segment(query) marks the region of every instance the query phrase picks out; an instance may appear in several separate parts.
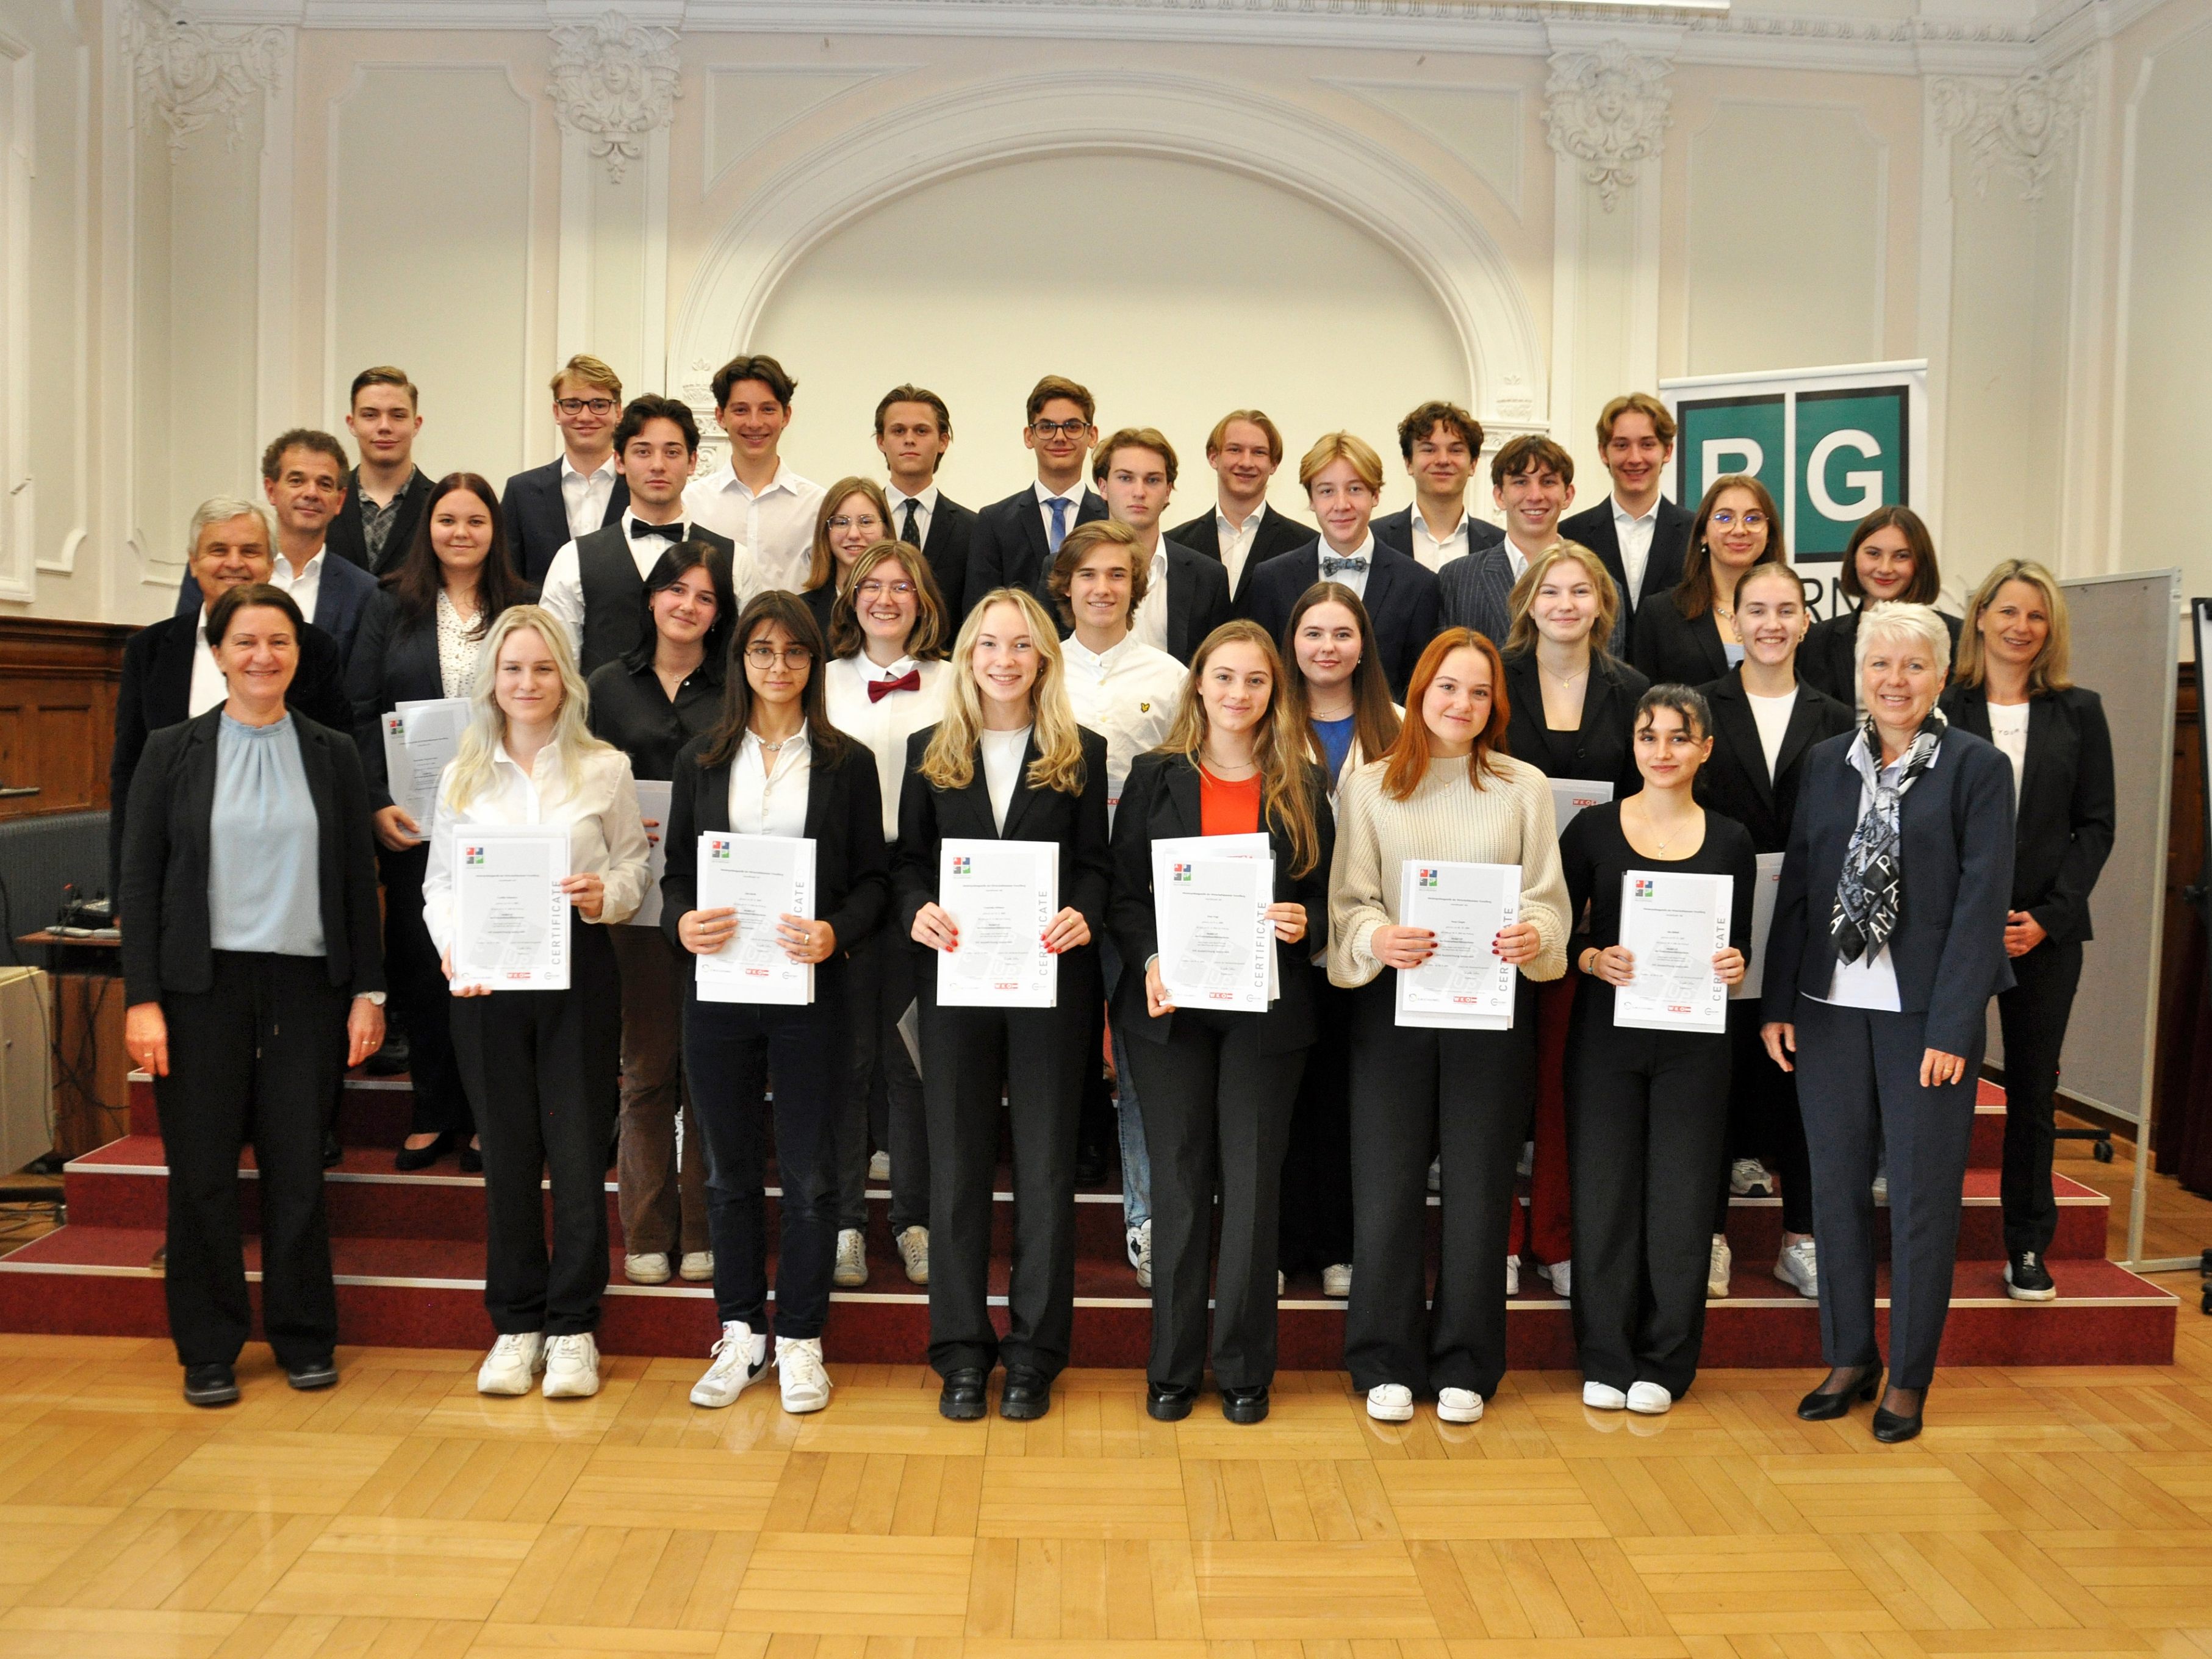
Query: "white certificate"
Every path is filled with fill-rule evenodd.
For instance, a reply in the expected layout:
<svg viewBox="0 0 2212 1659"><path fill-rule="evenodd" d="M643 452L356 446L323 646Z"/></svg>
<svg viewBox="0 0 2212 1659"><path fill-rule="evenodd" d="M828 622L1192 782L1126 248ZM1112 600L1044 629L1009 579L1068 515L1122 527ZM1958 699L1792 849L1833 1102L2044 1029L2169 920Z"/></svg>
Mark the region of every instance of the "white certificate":
<svg viewBox="0 0 2212 1659"><path fill-rule="evenodd" d="M1551 779L1549 783L1554 810L1556 831L1563 834L1574 817L1582 811L1589 807L1610 802L1613 799L1614 787L1611 782L1589 780Z"/></svg>
<svg viewBox="0 0 2212 1659"><path fill-rule="evenodd" d="M811 838L758 836L722 831L700 834L696 860L696 908L703 911L732 907L736 912L737 933L718 952L695 957L696 998L702 1002L805 1005L814 1000L813 966L792 961L778 928L783 914L814 919L815 845Z"/></svg>
<svg viewBox="0 0 2212 1659"><path fill-rule="evenodd" d="M1634 978L1629 986L1615 988L1613 1024L1618 1027L1724 1033L1726 1030L1726 988L1712 965L1711 957L1728 947L1734 878L1728 876L1631 870L1624 872L1620 944L1632 954Z"/></svg>
<svg viewBox="0 0 2212 1659"><path fill-rule="evenodd" d="M672 801L672 785L669 781L635 780L641 819L654 826L645 830L648 844L648 881L642 901L627 925L658 927L662 914L661 883L666 866L665 838Z"/></svg>
<svg viewBox="0 0 2212 1659"><path fill-rule="evenodd" d="M958 949L937 953L937 1000L940 1006L1052 1007L1056 1005L1059 959L1043 944L1043 936L1060 908L1057 890L1060 848L1057 842L949 838L941 842L938 903L954 921Z"/></svg>
<svg viewBox="0 0 2212 1659"><path fill-rule="evenodd" d="M1179 1007L1206 1007L1231 1012L1265 1012L1270 1004L1275 977L1274 927L1266 915L1273 893L1273 860L1239 847L1224 857L1213 844L1245 837L1200 836L1156 840L1152 844L1153 888L1161 976L1167 1000Z"/></svg>
<svg viewBox="0 0 2212 1659"><path fill-rule="evenodd" d="M1731 1000L1757 1000L1762 995L1764 963L1776 905L1780 875L1784 857L1781 853L1757 854L1751 941L1744 978L1729 994Z"/></svg>
<svg viewBox="0 0 2212 1659"><path fill-rule="evenodd" d="M1429 930L1435 935L1435 951L1419 969L1397 973L1395 1023L1399 1026L1498 1030L1511 1029L1518 971L1495 952L1495 934L1516 920L1522 872L1520 866L1483 863L1407 860L1402 866L1398 913L1401 925Z"/></svg>
<svg viewBox="0 0 2212 1659"><path fill-rule="evenodd" d="M384 749L387 771L387 791L394 802L428 830L443 770L456 753L460 735L469 723L471 705L467 698L402 701L383 716Z"/></svg>
<svg viewBox="0 0 2212 1659"><path fill-rule="evenodd" d="M453 861L458 931L453 946L454 982L493 989L566 989L569 985L568 939L570 902L556 884L570 873L570 836L565 825L462 825L454 830Z"/></svg>

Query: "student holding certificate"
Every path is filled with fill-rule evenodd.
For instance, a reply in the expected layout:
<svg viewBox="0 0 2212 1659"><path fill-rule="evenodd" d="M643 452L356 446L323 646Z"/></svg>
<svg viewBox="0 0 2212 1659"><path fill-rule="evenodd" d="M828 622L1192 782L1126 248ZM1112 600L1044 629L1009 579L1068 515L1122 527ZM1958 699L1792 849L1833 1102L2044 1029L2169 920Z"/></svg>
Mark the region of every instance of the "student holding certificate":
<svg viewBox="0 0 2212 1659"><path fill-rule="evenodd" d="M1711 712L1698 692L1667 684L1647 690L1635 708L1635 746L1643 788L1626 799L1583 809L1560 839L1571 913L1588 918L1572 942L1575 963L1585 977L1574 1008L1566 1079L1577 1284L1572 1310L1586 1407L1662 1414L1688 1389L1696 1372L1705 1315L1709 1218L1722 1182L1730 1055L1725 1027L1703 1030L1640 1012L1632 1025L1623 989L1647 992L1661 982L1705 989L1741 981L1750 938L1755 866L1750 837L1740 823L1698 805L1692 786L1712 747ZM1686 937L1641 952L1626 943L1625 883L1642 899L1671 877L1726 878L1729 884L1725 916L1703 913ZM1725 922L1725 942L1715 946L1716 921Z"/></svg>
<svg viewBox="0 0 2212 1659"><path fill-rule="evenodd" d="M758 593L736 617L720 718L676 758L660 926L696 961L684 1003L684 1062L707 1155L714 1280L720 1330L710 1366L690 1395L694 1405L727 1407L769 1364L763 1127L772 1109L781 1196L775 1354L786 1412L818 1412L830 1397L821 1339L830 1303L836 1240L836 1110L845 1073L845 953L882 922L888 875L873 756L824 718L822 640L805 603L786 590ZM737 907L705 902L701 842L723 836L804 841L812 848L813 915L795 908L763 916L745 938ZM768 929L779 959L811 969L811 1001L733 1000L707 994L708 959L743 951ZM763 1104L772 1073L773 1107Z"/></svg>
<svg viewBox="0 0 2212 1659"><path fill-rule="evenodd" d="M452 988L454 1045L483 1139L488 1233L485 1303L498 1338L477 1374L480 1393L524 1395L541 1370L547 1398L589 1396L599 1390L597 1329L610 1261L603 1178L618 1097L620 1012L618 974L608 932L635 913L648 880L648 850L629 757L587 731L586 693L562 627L540 606L515 605L495 619L483 642L489 669L477 677L471 720L441 781L424 885L424 921ZM550 860L534 906L507 899L479 914L469 898L489 839L534 830L531 853ZM566 978L561 988L494 988L475 963L500 960L509 981ZM553 1211L550 1261L541 1176L550 1176ZM563 913L547 922L544 899L556 896ZM565 850L540 851L548 834L565 842ZM494 832L471 842L471 829Z"/></svg>
<svg viewBox="0 0 2212 1659"><path fill-rule="evenodd" d="M1476 1423L1506 1370L1506 1285L1496 1267L1505 1252L1519 1149L1528 1127L1535 1044L1529 1022L1516 1017L1507 1030L1400 1025L1397 976L1425 965L1438 950L1436 933L1401 921L1403 871L1409 861L1449 861L1518 866L1516 920L1496 932L1490 948L1526 979L1555 980L1563 969L1568 922L1549 784L1540 771L1504 752L1510 714L1496 646L1473 629L1448 629L1428 645L1409 683L1407 720L1390 751L1357 772L1341 790L1329 903L1329 979L1357 992L1351 1033L1352 1091L1352 1173L1359 1256L1346 1318L1346 1362L1373 1419L1408 1421L1416 1395L1433 1389L1443 1421ZM1432 1310L1425 1308L1425 1174L1432 1148L1441 1147L1442 1256Z"/></svg>
<svg viewBox="0 0 2212 1659"><path fill-rule="evenodd" d="M939 1410L954 1421L983 1417L990 1370L1005 1361L1000 1414L1019 1421L1047 1413L1053 1380L1067 1362L1074 1310L1074 1151L1085 1068L1099 1065L1096 1010L1103 994L1095 942L1103 925L1111 867L1107 841L1108 759L1104 738L1077 726L1066 696L1057 629L1027 591L1000 587L986 593L959 630L943 718L910 738L895 866L898 922L927 951L917 979L922 1071L931 1169L930 1362L943 1379ZM1053 848L1042 863L1057 897L1044 911L1041 886L1030 893L1030 912L1008 927L1004 906L963 928L961 900L944 888L946 841ZM1002 1084L1011 1133L1015 1219L1006 1339L999 1340L990 1317L988 1282ZM977 959L1007 969L1005 995L962 969ZM1039 946L1048 969L1035 985Z"/></svg>
<svg viewBox="0 0 2212 1659"><path fill-rule="evenodd" d="M1207 1289L1212 1278L1214 1311L1211 1357L1225 1419L1250 1425L1266 1418L1276 1360L1276 1265L1281 1165L1305 1051L1317 1036L1308 940L1322 920L1332 836L1325 771L1305 756L1305 733L1289 718L1290 690L1274 648L1257 623L1241 619L1218 627L1197 648L1179 716L1164 744L1134 762L1115 823L1114 931L1127 972L1115 998L1144 1098L1153 1192L1153 1317L1147 1407L1153 1419L1171 1422L1190 1414L1207 1361ZM1271 868L1239 919L1243 941L1264 952L1254 982L1270 992L1261 1012L1195 1005L1171 993L1198 941L1176 937L1155 848L1235 836L1250 868L1261 848ZM1221 1193L1218 1276L1209 1273L1216 1180Z"/></svg>

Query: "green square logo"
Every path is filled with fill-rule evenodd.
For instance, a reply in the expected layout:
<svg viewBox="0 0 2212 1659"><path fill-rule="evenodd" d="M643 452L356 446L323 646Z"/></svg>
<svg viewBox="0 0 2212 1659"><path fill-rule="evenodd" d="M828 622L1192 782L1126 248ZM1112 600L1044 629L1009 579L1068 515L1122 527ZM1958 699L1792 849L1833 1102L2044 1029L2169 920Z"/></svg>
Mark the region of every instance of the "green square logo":
<svg viewBox="0 0 2212 1659"><path fill-rule="evenodd" d="M1783 392L1682 400L1677 407L1677 499L1692 513L1714 479L1746 472L1758 477L1778 504L1787 499L1787 398Z"/></svg>
<svg viewBox="0 0 2212 1659"><path fill-rule="evenodd" d="M1794 556L1808 559L1839 558L1853 527L1874 508L1905 501L1909 474L1907 391L1901 386L1799 392L1795 398L1794 528L1790 546Z"/></svg>

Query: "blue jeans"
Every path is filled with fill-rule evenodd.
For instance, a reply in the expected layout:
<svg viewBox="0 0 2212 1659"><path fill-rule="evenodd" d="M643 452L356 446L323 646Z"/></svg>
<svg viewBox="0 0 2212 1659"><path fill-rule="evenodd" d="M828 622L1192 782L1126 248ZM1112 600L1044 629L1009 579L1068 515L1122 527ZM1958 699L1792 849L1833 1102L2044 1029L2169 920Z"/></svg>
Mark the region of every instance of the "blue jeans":
<svg viewBox="0 0 2212 1659"><path fill-rule="evenodd" d="M1122 1032L1109 1018L1116 1086L1116 1099L1126 1225L1133 1230L1147 1223L1152 1217L1151 1170L1137 1090ZM1111 938L1101 938L1101 950L1109 1005L1118 983L1123 965Z"/></svg>

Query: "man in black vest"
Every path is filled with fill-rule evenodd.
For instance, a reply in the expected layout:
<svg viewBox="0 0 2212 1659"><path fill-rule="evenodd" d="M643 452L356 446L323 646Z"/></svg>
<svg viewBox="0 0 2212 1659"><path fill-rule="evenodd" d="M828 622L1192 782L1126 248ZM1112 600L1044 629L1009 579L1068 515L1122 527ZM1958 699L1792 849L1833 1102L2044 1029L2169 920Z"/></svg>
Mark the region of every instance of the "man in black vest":
<svg viewBox="0 0 2212 1659"><path fill-rule="evenodd" d="M733 582L740 605L761 586L750 558L738 556L729 539L688 523L682 498L696 459L699 436L692 411L679 400L646 393L629 403L616 431L616 467L629 492L629 505L619 521L563 544L547 571L539 603L568 628L584 675L625 653L640 641L645 578L664 551L686 538L707 542L732 556Z"/></svg>

